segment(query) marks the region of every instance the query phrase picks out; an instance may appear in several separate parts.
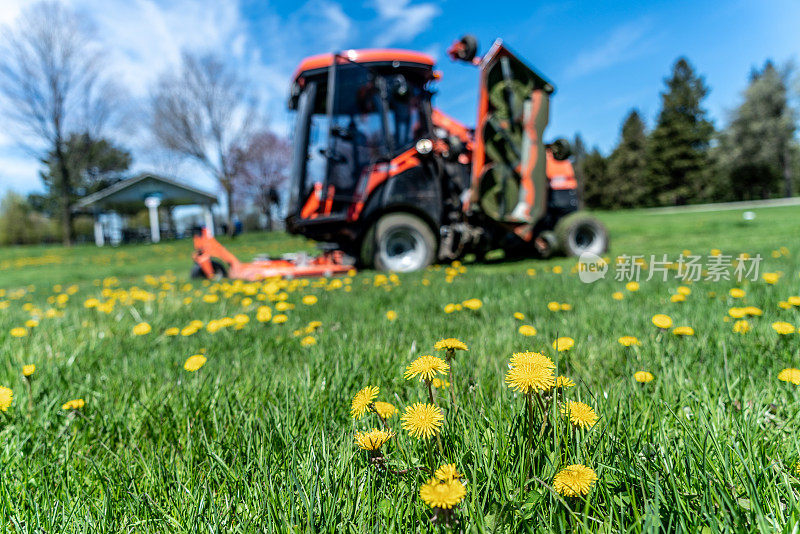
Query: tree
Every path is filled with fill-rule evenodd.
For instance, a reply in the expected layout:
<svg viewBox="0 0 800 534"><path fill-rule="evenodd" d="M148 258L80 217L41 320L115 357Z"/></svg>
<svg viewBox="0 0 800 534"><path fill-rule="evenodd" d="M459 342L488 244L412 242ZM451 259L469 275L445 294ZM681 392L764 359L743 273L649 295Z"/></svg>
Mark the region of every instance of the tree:
<svg viewBox="0 0 800 534"><path fill-rule="evenodd" d="M131 153L114 145L108 139L93 139L89 133L71 135L65 144L63 156L72 184L69 200L71 204L81 197L93 193L109 186L123 178L123 173L128 170L132 162ZM37 209L52 213L59 203L60 195L59 186L62 182L62 163L54 150L43 160L46 170L40 173L45 189L45 195L33 195L29 198Z"/></svg>
<svg viewBox="0 0 800 534"><path fill-rule="evenodd" d="M630 111L623 123L619 144L608 158L608 166L607 170L609 187L608 193L610 208L632 208L650 205L654 203L651 197L647 159L647 141L646 126L636 109Z"/></svg>
<svg viewBox="0 0 800 534"><path fill-rule="evenodd" d="M58 194L63 243L68 246L73 242L72 204L74 181L66 156L66 145L71 133L86 131L96 135L106 126L117 106L117 91L102 77L100 48L92 38L92 32L81 18L57 2L42 2L31 6L20 15L15 27L5 29L0 44L0 94L3 106L3 117L18 127L27 147L41 158L46 153L59 170L57 183L52 184Z"/></svg>
<svg viewBox="0 0 800 534"><path fill-rule="evenodd" d="M151 100L152 112L152 132L156 140L166 149L178 155L195 161L212 174L226 194L229 232L233 231L232 217L234 212L235 178L235 165L234 151L245 143L252 131L256 112L256 103L248 84L242 77L220 58L214 55L196 55L186 52L182 56L181 64L177 72L168 71L161 75Z"/></svg>
<svg viewBox="0 0 800 534"><path fill-rule="evenodd" d="M607 173L607 160L595 146L585 157L580 165L578 171L585 181L584 184L584 199L587 207L604 209L609 207L608 200L610 199L606 193L608 176Z"/></svg>
<svg viewBox="0 0 800 534"><path fill-rule="evenodd" d="M35 212L31 205L21 196L9 190L0 202L0 245L13 245L39 243L51 240L56 232L51 221L40 214Z"/></svg>
<svg viewBox="0 0 800 534"><path fill-rule="evenodd" d="M667 88L661 95L662 106L656 125L648 138L648 156L652 198L660 205L675 205L707 198L709 185L709 145L714 132L713 124L706 118L706 111L700 106L709 91L702 77L696 75L692 67L685 58L679 58L674 65L671 76L665 80Z"/></svg>
<svg viewBox="0 0 800 534"><path fill-rule="evenodd" d="M233 183L237 184L235 188L243 198L252 200L253 204L267 217L267 229L273 230L272 209L278 202L278 190L280 186L286 179L285 173L290 159L291 147L286 140L269 131L261 131L251 137L243 147L235 149L233 157L234 163Z"/></svg>
<svg viewBox="0 0 800 534"><path fill-rule="evenodd" d="M744 100L735 111L728 127L720 136L720 148L718 156L721 169L729 178L731 187L737 199L768 198L780 189L779 184L783 181L783 193L786 197L793 195L792 170L792 146L795 130L795 115L788 101L787 88L790 71L789 67L779 71L771 61L767 61L761 71L756 70L751 73L750 83L744 93Z"/></svg>
<svg viewBox="0 0 800 534"><path fill-rule="evenodd" d="M585 203L584 198L584 189L585 179L581 172L584 160L587 154L585 142L583 140L580 133L576 133L572 143L572 160L574 168L577 185L577 191L579 206L579 208L583 208Z"/></svg>

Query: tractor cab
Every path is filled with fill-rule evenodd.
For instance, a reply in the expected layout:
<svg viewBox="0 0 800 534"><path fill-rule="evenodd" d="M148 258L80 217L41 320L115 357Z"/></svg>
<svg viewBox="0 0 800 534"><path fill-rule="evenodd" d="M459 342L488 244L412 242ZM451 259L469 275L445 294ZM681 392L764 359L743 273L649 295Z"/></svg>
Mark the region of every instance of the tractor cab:
<svg viewBox="0 0 800 534"><path fill-rule="evenodd" d="M429 135L431 110L427 85L433 78L433 57L420 53L396 50L350 50L342 53L321 55L306 59L299 67L293 79L289 108L295 112L295 123L287 224L290 230L321 241L329 240L340 232L344 224L358 218L359 202L363 199L370 179L387 168L398 156L414 148L417 141Z"/></svg>

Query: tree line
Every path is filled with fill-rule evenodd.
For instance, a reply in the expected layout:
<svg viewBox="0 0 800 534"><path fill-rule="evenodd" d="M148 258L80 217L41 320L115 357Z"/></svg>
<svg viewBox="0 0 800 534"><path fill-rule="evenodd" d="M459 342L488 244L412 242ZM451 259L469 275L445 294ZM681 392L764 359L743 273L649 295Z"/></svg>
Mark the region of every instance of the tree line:
<svg viewBox="0 0 800 534"><path fill-rule="evenodd" d="M0 205L0 241L15 243L41 241L59 235L64 245L71 245L75 237L75 201L128 177L133 160L130 151L113 138L133 123L142 123L150 140L160 150L199 165L214 177L225 194L229 230L233 230L232 218L245 198L263 211L269 222L289 156L288 142L272 132L249 78L221 54L184 51L178 64L161 73L145 102L135 103L113 79L103 47L86 18L56 1L44 1L27 7L13 25L3 28L0 34L0 102L3 127L15 133L26 150L43 164L40 176L45 193L28 195L28 199L10 193ZM129 110L140 107L133 117Z"/></svg>
<svg viewBox="0 0 800 534"><path fill-rule="evenodd" d="M713 202L765 199L796 194L798 185L794 182L800 160L800 146L795 138L797 115L790 101L791 66L780 68L769 60L759 69L753 69L741 102L732 112L724 128L717 131L702 105L710 89L687 59L682 57L676 61L661 93L661 106L654 127L649 131L640 111L632 109L622 122L619 141L610 154L605 155L596 147L588 150L579 134L575 137L574 152L576 171L583 190L583 201L588 208L617 209Z"/></svg>

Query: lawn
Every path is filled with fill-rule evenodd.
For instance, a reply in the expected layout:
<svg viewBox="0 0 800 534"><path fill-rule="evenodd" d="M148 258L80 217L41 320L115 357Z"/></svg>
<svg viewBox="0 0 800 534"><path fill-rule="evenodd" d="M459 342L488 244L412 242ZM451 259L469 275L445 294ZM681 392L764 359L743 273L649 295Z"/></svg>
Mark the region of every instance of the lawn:
<svg viewBox="0 0 800 534"><path fill-rule="evenodd" d="M613 237L611 255L666 254L672 262L685 250L706 260L712 249L763 256L758 280L680 281L671 269L668 281L641 279L638 289L614 278L614 266L603 280L583 284L570 258L435 267L420 273L391 276L367 271L348 278L257 283L189 281L190 242L97 249L89 246L4 249L0 267L0 384L13 390L13 403L1 414L0 513L4 532L404 532L448 530L471 532L626 531L790 531L800 519L797 385L777 378L784 368L800 367L797 333L779 335L773 323L799 326L800 285L797 208L763 208L747 223L740 212L665 214L643 211L600 215ZM512 353L538 350L555 364L552 374L571 378L575 386L530 393L515 391L505 383ZM399 409L385 423L396 435L374 453L359 449L354 434L384 425L375 413L351 418L351 400L366 386L378 386L377 398ZM419 495L439 465L454 463L466 496L450 511L432 510ZM451 361L451 372L437 375L436 388L404 373L413 360L434 352L436 341L453 337L469 346ZM246 235L225 245L242 258L314 246L296 237L277 235ZM401 415L415 403L429 403L432 395L444 422L432 438L417 439L401 426ZM555 480L562 469L577 463L597 474L586 495L571 496ZM582 428L561 412L570 402L585 402L600 418ZM206 361L197 371L184 370L186 359L200 353ZM552 342L559 336L574 340L571 350L555 351ZM668 314L674 326L660 329L652 320L655 314ZM654 380L640 384L633 375L643 370ZM693 335L675 335L677 326L691 326ZM623 347L621 336L634 336L639 344ZM533 326L537 335L521 335L523 325ZM22 373L28 363L37 367L28 379Z"/></svg>

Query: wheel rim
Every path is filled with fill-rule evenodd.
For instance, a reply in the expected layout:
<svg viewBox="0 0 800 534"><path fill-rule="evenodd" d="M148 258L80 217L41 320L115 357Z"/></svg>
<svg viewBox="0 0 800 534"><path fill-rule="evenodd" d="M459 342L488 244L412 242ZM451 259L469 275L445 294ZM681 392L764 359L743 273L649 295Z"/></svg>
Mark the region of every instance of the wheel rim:
<svg viewBox="0 0 800 534"><path fill-rule="evenodd" d="M589 251L593 251L597 246L599 236L596 230L593 226L586 224L580 224L570 236L570 244L572 249L578 253Z"/></svg>
<svg viewBox="0 0 800 534"><path fill-rule="evenodd" d="M426 257L426 246L422 235L415 229L408 227L391 228L383 237L380 242L379 251L384 266L389 270L400 272L418 270L424 266Z"/></svg>

